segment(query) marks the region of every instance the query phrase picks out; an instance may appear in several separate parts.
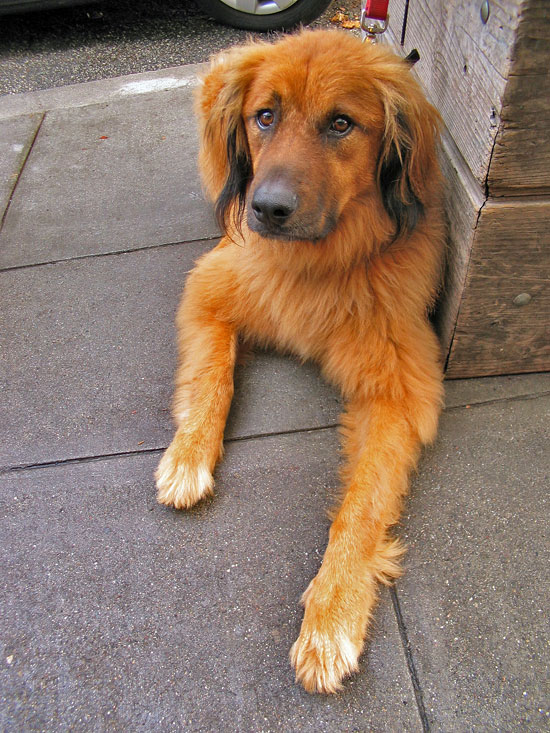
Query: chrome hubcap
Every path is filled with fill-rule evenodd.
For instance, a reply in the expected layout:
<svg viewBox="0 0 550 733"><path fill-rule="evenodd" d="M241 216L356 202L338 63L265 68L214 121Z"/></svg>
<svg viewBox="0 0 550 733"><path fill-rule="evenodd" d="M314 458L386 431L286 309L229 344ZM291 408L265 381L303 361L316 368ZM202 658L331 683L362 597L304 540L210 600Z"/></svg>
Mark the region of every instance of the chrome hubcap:
<svg viewBox="0 0 550 733"><path fill-rule="evenodd" d="M298 0L220 0L226 5L238 11L255 15L266 15L280 12L295 4Z"/></svg>

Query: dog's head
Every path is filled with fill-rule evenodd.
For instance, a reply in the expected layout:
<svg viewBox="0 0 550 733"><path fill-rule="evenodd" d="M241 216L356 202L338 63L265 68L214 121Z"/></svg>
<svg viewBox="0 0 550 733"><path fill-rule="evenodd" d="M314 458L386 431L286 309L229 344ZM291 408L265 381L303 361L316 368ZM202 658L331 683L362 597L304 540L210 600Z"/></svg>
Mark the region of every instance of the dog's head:
<svg viewBox="0 0 550 733"><path fill-rule="evenodd" d="M438 180L435 146L440 116L426 100L410 72L408 64L383 47L369 44L339 31L304 31L273 44L258 43L232 49L216 58L202 85L198 100L201 135L200 165L207 188L215 201L217 218L224 229L246 226L267 239L316 242L323 239L344 219L357 216L364 207L379 211L390 241L414 230Z"/></svg>

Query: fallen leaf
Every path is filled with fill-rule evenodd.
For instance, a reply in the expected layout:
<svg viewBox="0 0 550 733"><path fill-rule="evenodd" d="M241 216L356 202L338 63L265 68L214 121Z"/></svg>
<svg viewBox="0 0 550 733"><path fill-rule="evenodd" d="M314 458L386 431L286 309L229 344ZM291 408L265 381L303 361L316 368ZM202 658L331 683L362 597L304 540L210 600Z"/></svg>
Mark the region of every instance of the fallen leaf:
<svg viewBox="0 0 550 733"><path fill-rule="evenodd" d="M330 22L335 24L339 24L343 29L349 29L360 28L360 22L356 15L355 18L351 17L341 9L342 10L331 17Z"/></svg>

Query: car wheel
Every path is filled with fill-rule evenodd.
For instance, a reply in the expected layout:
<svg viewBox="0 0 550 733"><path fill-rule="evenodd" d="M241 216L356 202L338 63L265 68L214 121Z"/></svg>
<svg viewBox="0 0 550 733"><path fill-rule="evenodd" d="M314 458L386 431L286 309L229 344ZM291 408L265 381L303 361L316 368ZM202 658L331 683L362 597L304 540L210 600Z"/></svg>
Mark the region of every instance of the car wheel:
<svg viewBox="0 0 550 733"><path fill-rule="evenodd" d="M319 16L330 4L331 0L201 0L200 7L217 20L225 24L240 28L256 31L264 31L291 28L301 23L307 24Z"/></svg>

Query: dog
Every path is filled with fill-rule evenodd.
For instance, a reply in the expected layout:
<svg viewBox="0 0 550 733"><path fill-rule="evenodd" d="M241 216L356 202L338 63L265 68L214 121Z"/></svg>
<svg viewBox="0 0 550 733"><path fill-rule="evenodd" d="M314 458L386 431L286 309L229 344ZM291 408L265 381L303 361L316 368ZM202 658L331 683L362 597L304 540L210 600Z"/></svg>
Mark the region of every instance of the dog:
<svg viewBox="0 0 550 733"><path fill-rule="evenodd" d="M307 691L330 693L342 688L342 680L356 671L380 583L388 583L398 576L402 546L388 531L398 520L407 485L421 446L434 440L442 401L442 371L438 342L428 318L440 285L445 234L441 176L436 155L441 117L423 95L406 62L381 45L366 44L339 30L304 30L271 43L259 42L231 49L215 58L199 89L197 104L201 140L199 158L202 176L225 235L214 249L203 256L189 276L177 316L180 355L173 409L177 430L156 471L158 502L180 509L188 508L213 491L213 469L223 453L223 432L233 393L233 373L239 341L274 347L319 364L325 378L340 389L346 408L341 420L345 460L342 497L334 514L321 569L303 594L304 613L301 631L289 654L297 677Z"/></svg>

